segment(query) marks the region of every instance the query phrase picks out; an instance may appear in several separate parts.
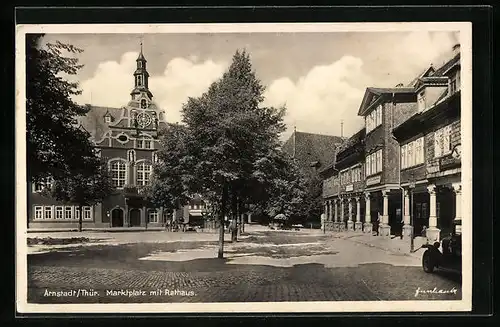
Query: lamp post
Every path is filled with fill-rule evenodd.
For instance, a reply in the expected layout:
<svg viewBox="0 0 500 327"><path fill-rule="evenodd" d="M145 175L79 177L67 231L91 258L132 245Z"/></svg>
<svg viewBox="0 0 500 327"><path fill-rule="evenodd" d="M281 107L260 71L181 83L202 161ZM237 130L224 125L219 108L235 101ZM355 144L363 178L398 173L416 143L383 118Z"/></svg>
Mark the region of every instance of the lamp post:
<svg viewBox="0 0 500 327"><path fill-rule="evenodd" d="M414 252L414 212L413 208L414 204L413 199L413 189L414 191L416 185L415 184L414 175L412 171L411 175L409 188L410 190L410 222L411 226L410 245L410 252Z"/></svg>

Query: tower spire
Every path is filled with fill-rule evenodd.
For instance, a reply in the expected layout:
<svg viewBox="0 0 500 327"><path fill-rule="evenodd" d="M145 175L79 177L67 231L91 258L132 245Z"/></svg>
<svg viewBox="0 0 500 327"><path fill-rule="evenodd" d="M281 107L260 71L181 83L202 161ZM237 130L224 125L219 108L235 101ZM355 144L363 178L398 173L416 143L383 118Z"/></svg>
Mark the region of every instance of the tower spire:
<svg viewBox="0 0 500 327"><path fill-rule="evenodd" d="M152 97L152 93L149 91L148 84L149 74L147 70L147 61L144 56L143 51L143 41L141 36L140 45L140 52L136 61L137 66L135 71L133 75L134 75L134 88L131 93L132 99L138 98L141 94L145 94L151 101Z"/></svg>

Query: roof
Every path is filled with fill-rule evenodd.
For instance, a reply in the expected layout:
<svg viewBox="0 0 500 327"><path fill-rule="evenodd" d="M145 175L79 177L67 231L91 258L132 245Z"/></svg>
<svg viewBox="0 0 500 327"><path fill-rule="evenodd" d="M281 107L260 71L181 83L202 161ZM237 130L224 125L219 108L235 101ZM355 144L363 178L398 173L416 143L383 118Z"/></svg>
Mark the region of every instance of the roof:
<svg viewBox="0 0 500 327"><path fill-rule="evenodd" d="M414 93L414 87L403 87L385 88L371 87L367 87L361 104L357 115L363 116L371 106L378 98L380 96L384 94L409 94Z"/></svg>
<svg viewBox="0 0 500 327"><path fill-rule="evenodd" d="M435 71L434 67L431 65L420 74L411 81L407 86L408 87L415 87L416 84L418 80L422 78L430 75L434 73Z"/></svg>
<svg viewBox="0 0 500 327"><path fill-rule="evenodd" d="M142 49L137 59L135 60L138 61L146 61L146 60L142 52Z"/></svg>
<svg viewBox="0 0 500 327"><path fill-rule="evenodd" d="M90 105L90 109L85 116L81 116L77 118L77 122L81 128L83 128L90 133L91 137L94 141L98 141L102 139L106 132L110 130L109 124L105 122L105 116L109 114L116 122L122 116L123 108L108 107L100 106L96 106ZM166 123L160 120L159 125L159 129L165 127Z"/></svg>
<svg viewBox="0 0 500 327"><path fill-rule="evenodd" d="M460 113L460 90L449 96L447 96L447 92L443 92L439 99L427 110L423 112L417 112L398 126L393 129L393 134L399 142L401 142L419 133L424 133L427 127L432 126L436 120L436 116L441 118L437 121L442 121L445 119L459 117Z"/></svg>
<svg viewBox="0 0 500 327"><path fill-rule="evenodd" d="M299 164L300 168L310 172L315 167L311 167L311 163L316 161L319 163L318 167L323 167L334 161L338 145L342 142L342 138L338 136L300 132L295 131L285 143L283 147L283 150L296 159Z"/></svg>
<svg viewBox="0 0 500 327"><path fill-rule="evenodd" d="M450 60L449 60L440 67L434 74L434 76L443 76L454 66L458 64L460 64L460 53L458 53Z"/></svg>
<svg viewBox="0 0 500 327"><path fill-rule="evenodd" d="M366 129L364 126L363 128L344 141L345 142L341 144L338 149L338 153L339 153L363 141L366 134Z"/></svg>
<svg viewBox="0 0 500 327"><path fill-rule="evenodd" d="M121 115L122 108L107 107L99 106L92 106L91 104L91 108L85 116L81 116L77 119L80 126L82 127L91 134L92 139L97 140L102 139L103 135L109 130L109 126L105 121L104 117L108 112L116 121Z"/></svg>

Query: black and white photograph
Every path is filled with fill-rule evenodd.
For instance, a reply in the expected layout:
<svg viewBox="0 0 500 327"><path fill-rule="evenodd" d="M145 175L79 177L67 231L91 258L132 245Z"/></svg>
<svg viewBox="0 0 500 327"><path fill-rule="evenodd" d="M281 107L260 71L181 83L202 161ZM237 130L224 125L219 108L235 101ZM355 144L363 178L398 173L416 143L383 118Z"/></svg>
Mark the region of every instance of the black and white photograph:
<svg viewBox="0 0 500 327"><path fill-rule="evenodd" d="M470 23L181 24L135 25L18 25L16 32L16 280L17 311L26 313L83 312L321 312L462 311L472 309L472 44Z"/></svg>

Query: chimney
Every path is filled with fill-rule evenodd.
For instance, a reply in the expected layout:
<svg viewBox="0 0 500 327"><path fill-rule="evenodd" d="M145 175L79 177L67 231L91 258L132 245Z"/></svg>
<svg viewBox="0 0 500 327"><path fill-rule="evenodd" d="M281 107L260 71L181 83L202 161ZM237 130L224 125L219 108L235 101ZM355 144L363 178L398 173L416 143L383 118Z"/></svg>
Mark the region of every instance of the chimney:
<svg viewBox="0 0 500 327"><path fill-rule="evenodd" d="M455 56L459 54L460 52L460 44L458 43L454 45L452 49L453 51L453 56Z"/></svg>

